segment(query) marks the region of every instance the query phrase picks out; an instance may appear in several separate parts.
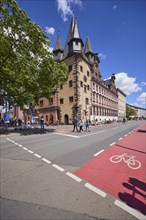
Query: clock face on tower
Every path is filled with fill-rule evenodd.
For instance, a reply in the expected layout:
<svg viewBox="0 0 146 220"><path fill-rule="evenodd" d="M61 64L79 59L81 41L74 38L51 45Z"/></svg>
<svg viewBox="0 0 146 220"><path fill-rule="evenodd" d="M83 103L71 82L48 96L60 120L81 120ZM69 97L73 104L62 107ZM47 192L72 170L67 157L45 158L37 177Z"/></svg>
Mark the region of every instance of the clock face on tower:
<svg viewBox="0 0 146 220"><path fill-rule="evenodd" d="M86 81L87 83L87 77L84 75L83 79L85 83Z"/></svg>

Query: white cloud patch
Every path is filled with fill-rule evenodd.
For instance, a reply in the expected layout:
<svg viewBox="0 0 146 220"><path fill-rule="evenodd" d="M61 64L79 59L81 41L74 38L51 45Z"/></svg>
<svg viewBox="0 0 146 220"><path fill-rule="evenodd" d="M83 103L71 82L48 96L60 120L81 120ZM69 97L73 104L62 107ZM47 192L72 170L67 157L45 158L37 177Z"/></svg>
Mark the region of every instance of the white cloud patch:
<svg viewBox="0 0 146 220"><path fill-rule="evenodd" d="M107 58L105 54L100 53L99 55L98 53L98 57L102 60L106 60L106 58Z"/></svg>
<svg viewBox="0 0 146 220"><path fill-rule="evenodd" d="M113 10L116 10L117 6L118 5L114 5L113 8Z"/></svg>
<svg viewBox="0 0 146 220"><path fill-rule="evenodd" d="M50 34L54 35L55 31L55 28L51 27L47 27L49 26L45 27L46 32L49 34Z"/></svg>
<svg viewBox="0 0 146 220"><path fill-rule="evenodd" d="M146 86L146 82L142 82L141 84L142 86Z"/></svg>
<svg viewBox="0 0 146 220"><path fill-rule="evenodd" d="M49 52L51 52L55 49L53 47L49 47Z"/></svg>
<svg viewBox="0 0 146 220"><path fill-rule="evenodd" d="M63 21L67 21L68 20L67 18L68 16L73 14L73 12L72 7L74 6L78 6L82 7L82 1L80 0L56 0L58 8L58 12L61 12L61 16L63 20Z"/></svg>
<svg viewBox="0 0 146 220"><path fill-rule="evenodd" d="M138 83L136 83L136 78L132 77L129 77L127 73L123 72L115 74L116 79L115 84L116 82L116 87L123 91L126 95L129 95L135 92L141 91L141 89Z"/></svg>
<svg viewBox="0 0 146 220"><path fill-rule="evenodd" d="M142 104L146 105L146 92L142 92L141 94L137 99L137 101L141 102Z"/></svg>

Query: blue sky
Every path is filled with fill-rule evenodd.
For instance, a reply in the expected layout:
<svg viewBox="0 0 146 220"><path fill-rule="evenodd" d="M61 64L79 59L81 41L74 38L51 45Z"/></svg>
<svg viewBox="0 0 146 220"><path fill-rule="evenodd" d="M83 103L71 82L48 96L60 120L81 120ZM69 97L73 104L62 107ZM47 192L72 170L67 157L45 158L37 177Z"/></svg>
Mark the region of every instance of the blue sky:
<svg viewBox="0 0 146 220"><path fill-rule="evenodd" d="M121 0L117 1L109 0L17 0L19 7L25 10L32 21L38 24L44 30L46 30L51 41L51 49L54 49L58 32L59 30L60 32L63 48L64 47L69 28L70 22L72 17L73 11L76 19L81 37L84 43L87 35L88 34L93 52L98 53L100 58L100 63L99 67L103 79L108 79L114 72L116 75L116 84L126 95L126 102L129 104L141 107L146 108L146 73L145 69L146 37L146 0Z"/></svg>

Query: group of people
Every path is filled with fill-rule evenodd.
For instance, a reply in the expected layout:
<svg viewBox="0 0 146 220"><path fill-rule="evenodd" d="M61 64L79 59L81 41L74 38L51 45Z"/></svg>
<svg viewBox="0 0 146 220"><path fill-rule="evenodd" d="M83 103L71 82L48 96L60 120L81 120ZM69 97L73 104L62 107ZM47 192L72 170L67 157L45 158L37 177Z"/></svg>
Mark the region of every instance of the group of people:
<svg viewBox="0 0 146 220"><path fill-rule="evenodd" d="M84 131L83 128L84 123L83 122L81 118L78 122L78 119L75 117L73 120L73 133L76 129L76 131L80 132ZM90 132L90 128L89 127L90 123L89 119L86 118L85 125L85 132L86 131Z"/></svg>

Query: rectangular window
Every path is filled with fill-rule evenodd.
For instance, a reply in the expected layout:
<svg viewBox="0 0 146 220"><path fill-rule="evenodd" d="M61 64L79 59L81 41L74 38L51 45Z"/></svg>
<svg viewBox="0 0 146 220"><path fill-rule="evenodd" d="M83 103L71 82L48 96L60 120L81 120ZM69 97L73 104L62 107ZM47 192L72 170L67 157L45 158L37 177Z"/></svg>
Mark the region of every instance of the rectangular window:
<svg viewBox="0 0 146 220"><path fill-rule="evenodd" d="M83 87L83 83L84 82L80 81L80 86Z"/></svg>
<svg viewBox="0 0 146 220"><path fill-rule="evenodd" d="M71 72L72 70L72 65L68 66L68 71Z"/></svg>
<svg viewBox="0 0 146 220"><path fill-rule="evenodd" d="M60 104L63 104L64 102L63 98L61 99L60 100Z"/></svg>
<svg viewBox="0 0 146 220"><path fill-rule="evenodd" d="M88 105L89 103L89 99L87 97L85 100L85 104Z"/></svg>
<svg viewBox="0 0 146 220"><path fill-rule="evenodd" d="M69 97L69 102L72 103L73 101L73 96L71 97Z"/></svg>
<svg viewBox="0 0 146 220"><path fill-rule="evenodd" d="M83 72L83 68L84 67L80 66L80 71Z"/></svg>
<svg viewBox="0 0 146 220"><path fill-rule="evenodd" d="M49 98L49 105L53 105L53 98Z"/></svg>
<svg viewBox="0 0 146 220"><path fill-rule="evenodd" d="M60 85L60 90L64 89L63 88L63 85Z"/></svg>
<svg viewBox="0 0 146 220"><path fill-rule="evenodd" d="M87 75L89 78L89 71L87 71Z"/></svg>
<svg viewBox="0 0 146 220"><path fill-rule="evenodd" d="M87 89L85 84L84 87L84 92L87 92Z"/></svg>
<svg viewBox="0 0 146 220"><path fill-rule="evenodd" d="M44 103L43 104L43 100L40 100L40 107L43 107Z"/></svg>
<svg viewBox="0 0 146 220"><path fill-rule="evenodd" d="M73 85L72 80L69 80L69 87L72 87Z"/></svg>

